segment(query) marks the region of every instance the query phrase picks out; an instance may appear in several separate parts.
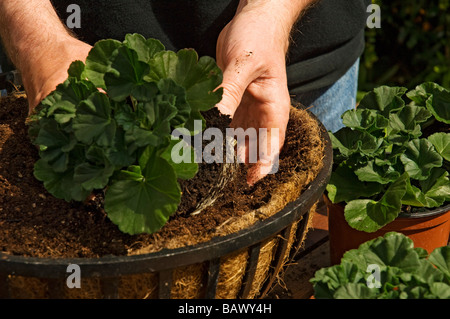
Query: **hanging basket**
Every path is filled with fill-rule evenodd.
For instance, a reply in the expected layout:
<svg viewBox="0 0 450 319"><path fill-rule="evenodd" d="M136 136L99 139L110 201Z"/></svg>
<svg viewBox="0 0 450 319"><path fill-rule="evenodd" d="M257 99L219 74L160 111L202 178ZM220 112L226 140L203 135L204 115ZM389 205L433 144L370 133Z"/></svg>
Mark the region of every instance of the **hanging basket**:
<svg viewBox="0 0 450 319"><path fill-rule="evenodd" d="M47 258L27 257L0 253L0 298L7 298L207 298L262 298L268 293L286 264L301 247L306 235L316 202L321 198L331 173L332 159L331 143L324 127L309 112L292 108L291 117L304 118L295 124L303 125L316 147L312 150L320 165L316 171L296 173L288 183L280 185L278 189L268 189L272 197L268 204L229 221L224 227L210 238L203 239L191 245L165 248L159 251L125 256L106 256L98 258ZM81 288L69 288L67 282L72 272L71 264L79 265Z"/></svg>

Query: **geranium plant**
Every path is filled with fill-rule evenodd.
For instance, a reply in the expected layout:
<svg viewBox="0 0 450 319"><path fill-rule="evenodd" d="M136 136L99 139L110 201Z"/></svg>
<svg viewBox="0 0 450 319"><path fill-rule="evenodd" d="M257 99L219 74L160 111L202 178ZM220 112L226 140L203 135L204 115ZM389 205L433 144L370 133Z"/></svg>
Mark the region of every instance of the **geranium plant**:
<svg viewBox="0 0 450 319"><path fill-rule="evenodd" d="M450 246L439 247L429 254L424 249L415 247L412 240L403 234L391 232L385 235L361 244L358 249L354 249L345 253L340 264L318 270L311 280L314 287L314 296L318 299L450 299Z"/></svg>
<svg viewBox="0 0 450 319"><path fill-rule="evenodd" d="M221 100L222 91L218 87L222 80L222 72L211 57L201 57L192 49L183 49L178 52L168 51L158 40L145 38L138 34L128 34L123 42L111 39L101 40L94 45L85 62L75 60L70 66L67 80L41 102L31 119L30 134L35 144L39 146L40 159L35 163L35 177L40 180L51 194L67 201L83 201L95 190L105 190L104 208L109 218L124 232L131 234L155 232L160 229L177 209L181 199L181 193L178 179L190 179L197 173L198 165L193 159L189 161L172 161L172 149L180 142L171 136L174 129L181 128L194 134L194 120L201 120L205 124L201 112L211 108Z"/></svg>
<svg viewBox="0 0 450 319"><path fill-rule="evenodd" d="M402 87L390 87L384 86L377 88L365 95L356 109L346 111L342 116L345 127L334 133L330 133L334 151L334 166L330 181L327 187L327 194L332 203L345 203L345 217L350 226L360 231L373 232L393 221L402 212L411 211L411 208L431 208L441 206L450 200L450 182L449 178L450 158L450 91L434 83L427 82L410 91Z"/></svg>

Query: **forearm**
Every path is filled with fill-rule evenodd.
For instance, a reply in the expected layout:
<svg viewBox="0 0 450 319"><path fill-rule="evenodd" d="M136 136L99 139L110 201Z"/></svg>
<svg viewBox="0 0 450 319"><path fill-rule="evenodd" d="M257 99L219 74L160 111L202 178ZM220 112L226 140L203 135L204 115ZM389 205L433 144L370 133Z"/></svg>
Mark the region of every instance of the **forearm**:
<svg viewBox="0 0 450 319"><path fill-rule="evenodd" d="M85 60L91 46L75 38L60 20L49 0L0 0L0 36L8 55L15 66L22 74L22 79L28 99L30 111L46 96L68 77L67 71L71 63L76 60Z"/></svg>
<svg viewBox="0 0 450 319"><path fill-rule="evenodd" d="M262 18L264 19L268 19L267 24L267 28L275 24L278 28L277 34L278 33L282 42L285 46L285 52L288 48L290 35L293 26L304 11L317 0L241 0L237 10L237 14L247 11L258 11L265 14Z"/></svg>
<svg viewBox="0 0 450 319"><path fill-rule="evenodd" d="M49 58L49 52L55 48L55 44L70 36L64 25L60 21L50 1L46 0L18 0L14 1L6 0L0 0L0 35L8 55L17 68L26 73L28 68L32 67L33 62Z"/></svg>

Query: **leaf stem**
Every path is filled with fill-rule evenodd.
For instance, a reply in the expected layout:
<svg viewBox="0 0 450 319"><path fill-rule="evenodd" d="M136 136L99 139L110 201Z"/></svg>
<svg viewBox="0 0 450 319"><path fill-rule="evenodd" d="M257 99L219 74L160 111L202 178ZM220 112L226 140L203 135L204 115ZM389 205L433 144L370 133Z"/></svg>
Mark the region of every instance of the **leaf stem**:
<svg viewBox="0 0 450 319"><path fill-rule="evenodd" d="M130 98L133 110L135 113L137 110L137 100L132 96L130 96Z"/></svg>

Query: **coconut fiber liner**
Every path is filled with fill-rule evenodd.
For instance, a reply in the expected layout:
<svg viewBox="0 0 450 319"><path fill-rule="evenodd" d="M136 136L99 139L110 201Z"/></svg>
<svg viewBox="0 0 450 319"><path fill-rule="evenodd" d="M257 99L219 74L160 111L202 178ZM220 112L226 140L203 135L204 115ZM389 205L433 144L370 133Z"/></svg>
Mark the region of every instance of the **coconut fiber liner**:
<svg viewBox="0 0 450 319"><path fill-rule="evenodd" d="M289 203L297 199L305 189L315 178L323 166L324 144L318 122L306 111L298 108L291 108L289 126L295 127L302 140L301 146L302 161L289 177L272 189L267 190L271 197L264 205L229 218L213 230L198 231L194 234L190 233L181 233L168 239L161 240L156 233L152 242L133 250L128 251L129 255L145 254L159 251L164 248L171 249L179 248L206 242L214 237L227 235L244 229L279 212ZM264 241L261 246L256 269L251 285L250 291L246 294L246 298L262 298L267 291L261 291L271 272L281 276L284 267L290 260L293 251L297 251L303 244L315 209L315 204L311 209L309 214L303 216L309 219L305 221L299 220L293 224L288 235L284 237L278 234ZM221 257L219 274L215 298L237 298L242 288L246 270L249 260L249 247ZM172 274L171 298L200 298L204 295L207 284L208 268L208 262L175 268ZM159 282L159 274L150 272L121 276L118 288L118 297L123 298L158 298ZM12 275L8 275L9 294L13 298L48 298L50 289L55 288L47 279ZM64 282L58 288L62 294L59 298L103 298L101 282L99 278L81 277L81 289L68 289ZM280 257L276 255L277 247L287 240L287 248ZM277 269L273 269L274 258L281 258L282 261ZM297 226L302 222L306 222L305 230L297 232ZM306 167L301 164L308 163Z"/></svg>

